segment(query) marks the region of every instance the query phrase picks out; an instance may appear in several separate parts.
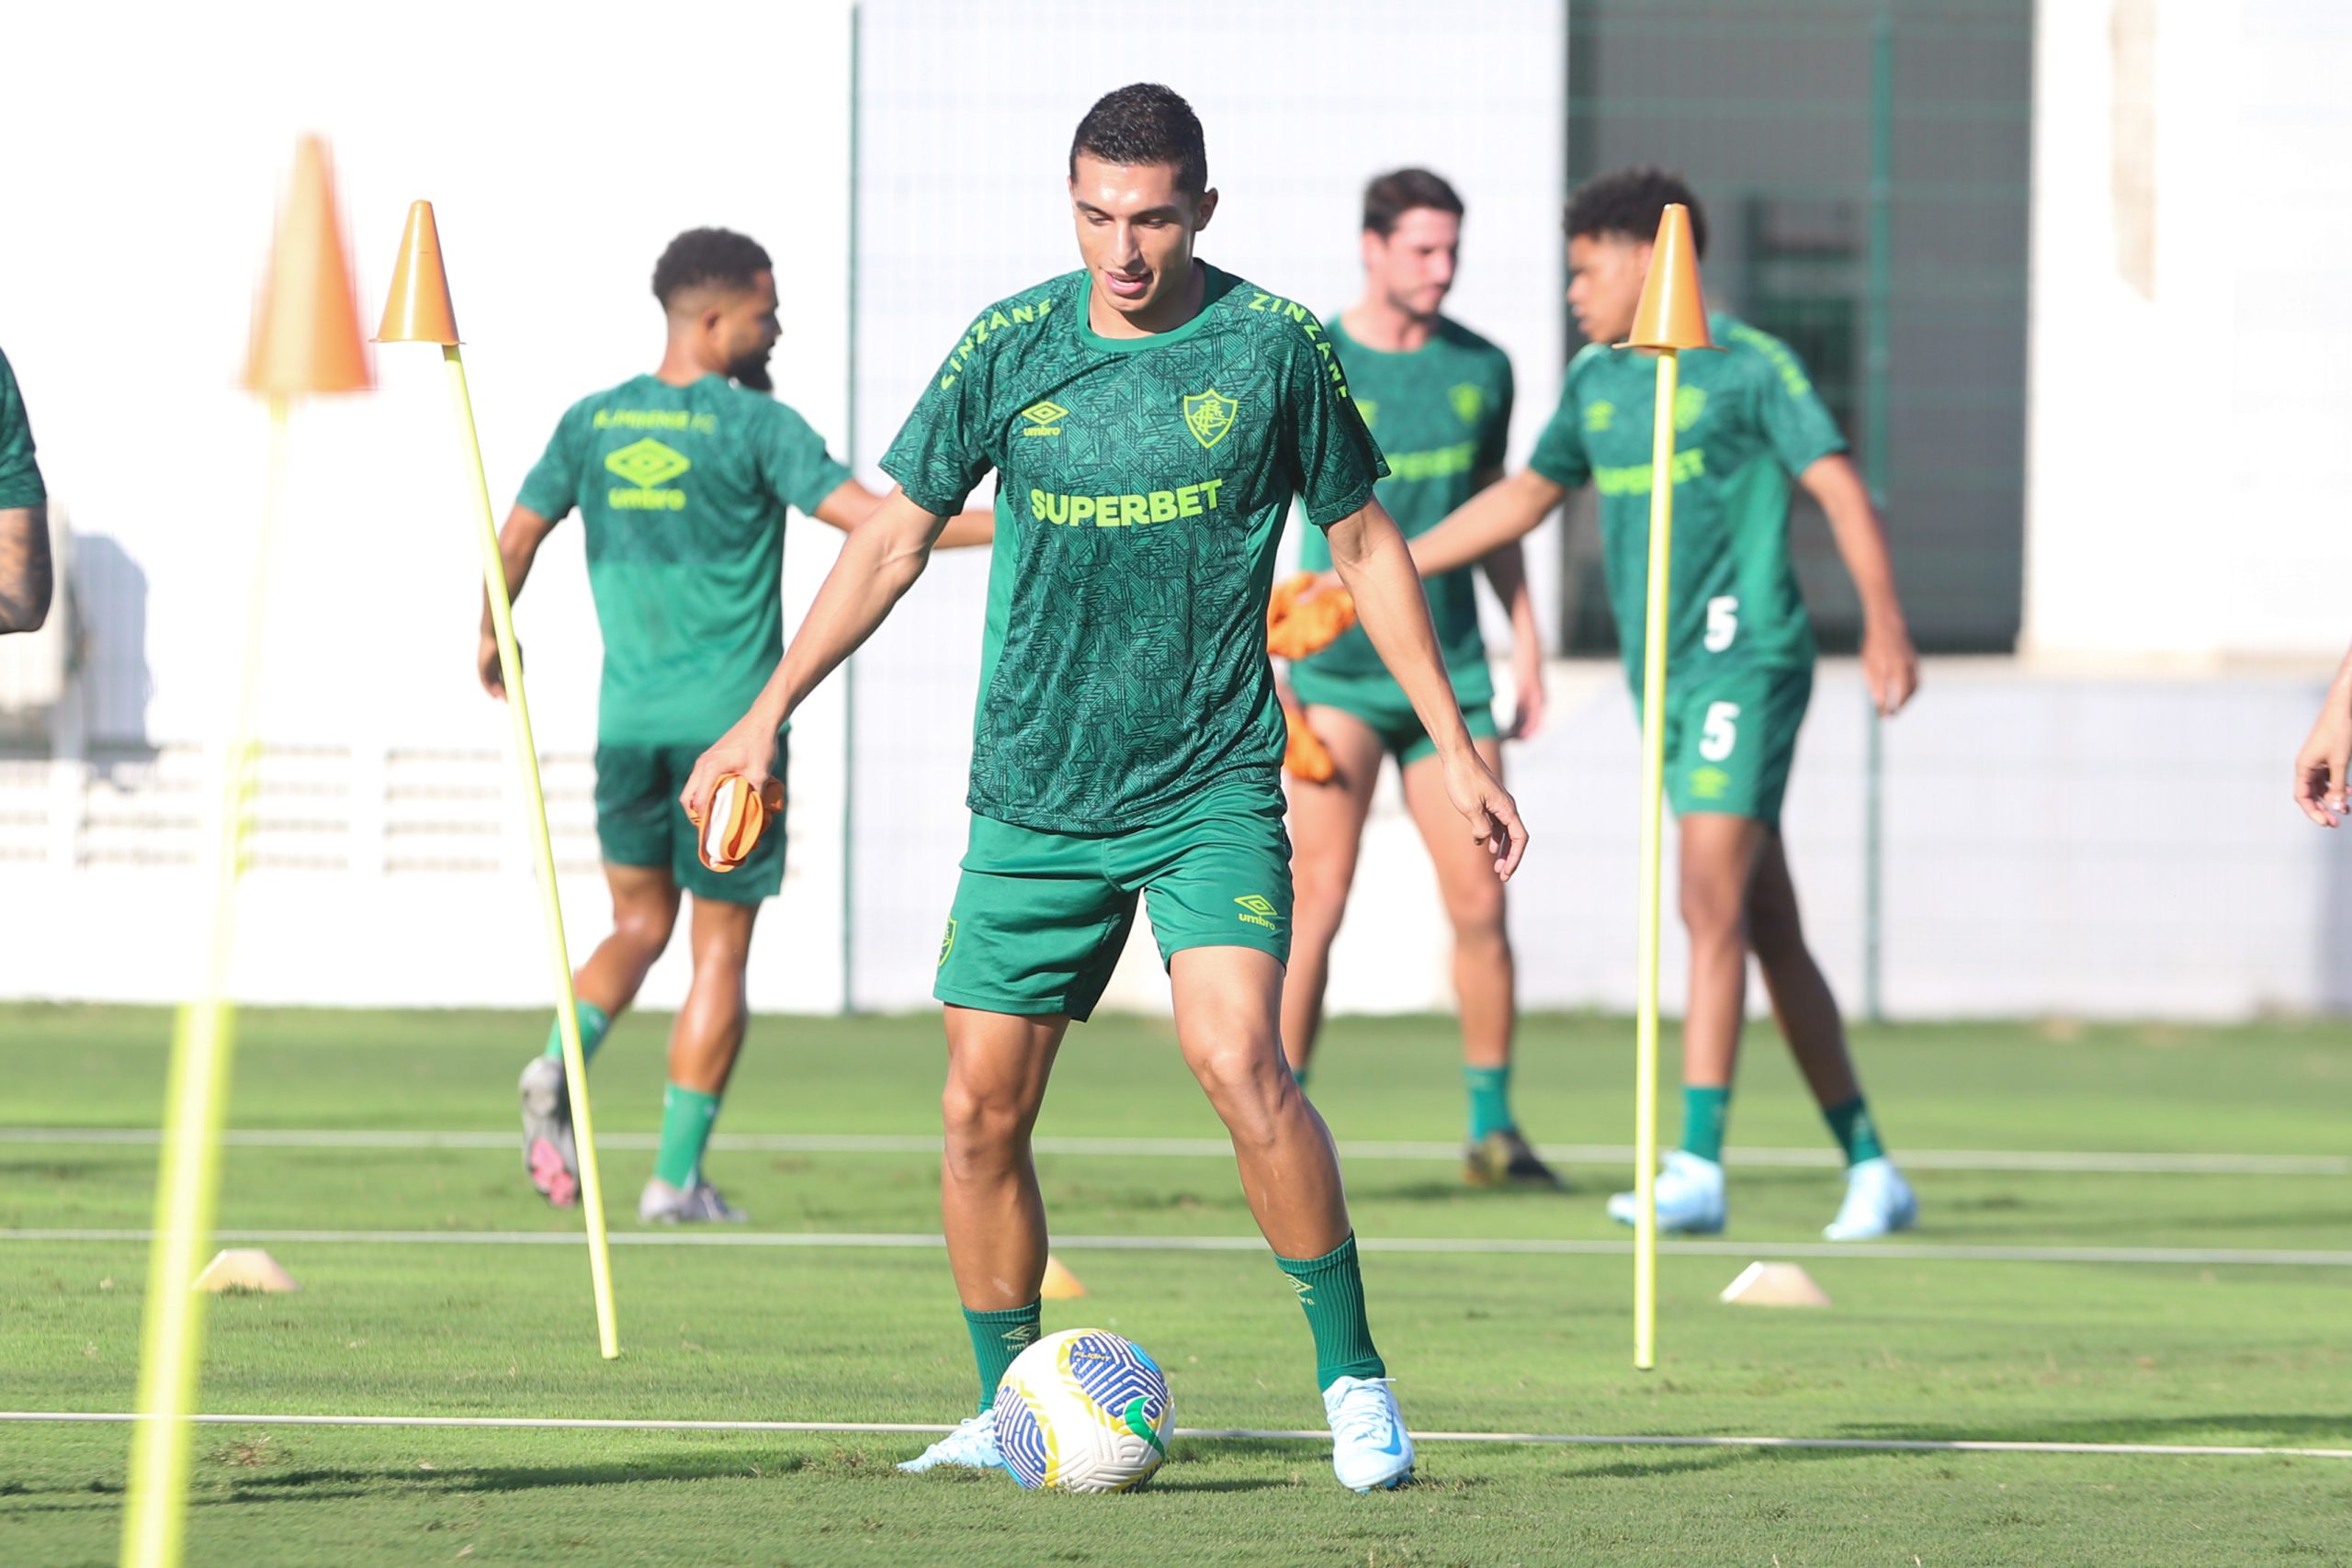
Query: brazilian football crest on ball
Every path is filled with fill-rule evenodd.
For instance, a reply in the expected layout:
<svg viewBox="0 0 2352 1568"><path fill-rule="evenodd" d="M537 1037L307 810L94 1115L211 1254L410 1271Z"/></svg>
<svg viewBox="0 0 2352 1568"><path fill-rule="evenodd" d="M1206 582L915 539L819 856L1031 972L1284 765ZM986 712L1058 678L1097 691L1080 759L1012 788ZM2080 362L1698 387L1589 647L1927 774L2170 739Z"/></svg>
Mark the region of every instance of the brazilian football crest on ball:
<svg viewBox="0 0 2352 1568"><path fill-rule="evenodd" d="M1187 426L1204 448L1214 448L1231 430L1238 406L1238 400L1223 396L1212 388L1202 393L1185 396L1182 400L1183 415Z"/></svg>
<svg viewBox="0 0 2352 1568"><path fill-rule="evenodd" d="M1126 1491L1141 1484L1164 1462L1173 1408L1167 1381L1155 1361L1141 1348L1105 1329L1075 1329L1046 1336L1021 1354L1002 1376L995 1401L997 1439L1006 1468L1023 1488L1090 1493Z"/></svg>

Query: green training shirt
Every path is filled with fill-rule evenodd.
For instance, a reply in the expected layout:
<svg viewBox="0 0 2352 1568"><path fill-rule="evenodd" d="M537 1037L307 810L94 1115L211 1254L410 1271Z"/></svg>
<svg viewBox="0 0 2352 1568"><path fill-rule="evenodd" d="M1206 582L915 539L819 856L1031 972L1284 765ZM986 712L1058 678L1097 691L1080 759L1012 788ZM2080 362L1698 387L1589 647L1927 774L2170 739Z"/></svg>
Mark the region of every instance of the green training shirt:
<svg viewBox="0 0 2352 1568"><path fill-rule="evenodd" d="M1477 476L1498 471L1504 461L1513 396L1510 365L1503 350L1452 321L1441 318L1434 336L1419 349L1403 354L1365 348L1348 335L1336 316L1328 329L1345 366L1355 405L1385 452L1390 476L1378 486L1379 498L1408 538L1428 531L1474 494ZM1465 706L1492 701L1493 689L1476 610L1473 567L1430 579L1426 588L1436 635L1458 699ZM1365 633L1357 626L1301 665L1319 676L1392 680ZM1301 567L1320 572L1332 565L1327 540L1317 534L1302 540Z"/></svg>
<svg viewBox="0 0 2352 1568"><path fill-rule="evenodd" d="M35 457L35 445L20 392L5 353L0 353L0 509L28 508L43 504L48 498Z"/></svg>
<svg viewBox="0 0 2352 1568"><path fill-rule="evenodd" d="M1320 322L1305 308L1210 266L1201 312L1179 328L1146 338L1105 339L1088 326L1089 273L1072 272L982 310L932 381L881 465L926 512L952 514L990 468L1000 478L968 804L978 815L1041 830L1093 835L1154 825L1210 784L1240 778L1277 791L1285 735L1266 653L1265 621L1279 536L1294 494L1319 529L1363 509L1385 468Z"/></svg>
<svg viewBox="0 0 2352 1568"><path fill-rule="evenodd" d="M784 403L711 374L682 389L647 374L581 400L564 413L546 451L521 488L518 503L555 522L577 506L584 521L590 581L605 646L598 731L601 741L636 746L712 742L746 712L782 656L782 539L788 505L809 513L850 476L802 418Z"/></svg>
<svg viewBox="0 0 2352 1568"><path fill-rule="evenodd" d="M1669 681L1751 670L1809 667L1815 657L1812 630L1792 565L1788 542L1790 478L1846 445L1795 355L1780 340L1726 315L1714 314L1709 327L1721 352L1690 351L1680 355L1675 412L1674 500L1668 658ZM1590 479L1599 492L1605 577L1627 672L1638 692L1644 657L1656 359L1638 351L1592 344L1571 360L1559 408L1542 434L1530 461L1534 471L1571 489Z"/></svg>

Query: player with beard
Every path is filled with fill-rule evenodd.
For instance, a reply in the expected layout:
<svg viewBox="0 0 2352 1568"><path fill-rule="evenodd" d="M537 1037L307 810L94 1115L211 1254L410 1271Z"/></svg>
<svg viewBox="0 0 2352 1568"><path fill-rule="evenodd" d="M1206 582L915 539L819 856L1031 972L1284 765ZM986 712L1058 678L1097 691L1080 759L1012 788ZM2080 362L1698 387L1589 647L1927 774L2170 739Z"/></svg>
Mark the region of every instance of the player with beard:
<svg viewBox="0 0 2352 1568"><path fill-rule="evenodd" d="M746 1030L746 959L758 908L782 886L786 840L779 822L741 866L722 875L701 863L694 829L674 804L696 757L752 704L781 654L783 538L788 507L847 532L864 522L882 499L855 481L797 412L772 398L767 363L780 332L771 257L753 240L719 228L681 233L659 258L651 284L667 319L667 342L659 367L573 404L525 483L500 538L509 592L519 597L541 542L575 506L583 519L590 582L605 646L594 791L599 838L613 904L613 929L574 976L583 1051L592 1055L669 942L684 893L693 894L691 989L673 1025L660 1149L638 1210L644 1222L742 1221L702 1174L702 1156ZM537 1190L558 1206L577 1201L578 1181L559 1029L520 1079L526 1167ZM503 671L486 604L477 663L484 688L503 698ZM978 545L993 537L993 517L983 512L954 519L941 543ZM785 775L785 726L773 733L773 775Z"/></svg>

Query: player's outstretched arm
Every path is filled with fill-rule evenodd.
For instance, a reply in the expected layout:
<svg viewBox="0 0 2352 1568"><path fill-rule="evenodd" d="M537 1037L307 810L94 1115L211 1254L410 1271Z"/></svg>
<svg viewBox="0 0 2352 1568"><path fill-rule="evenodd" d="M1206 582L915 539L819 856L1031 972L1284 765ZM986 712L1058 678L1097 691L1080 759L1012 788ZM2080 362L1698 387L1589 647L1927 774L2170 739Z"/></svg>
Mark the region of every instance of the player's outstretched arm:
<svg viewBox="0 0 2352 1568"><path fill-rule="evenodd" d="M2347 650L2325 697L2312 728L2294 761L2292 792L2295 803L2312 821L2323 827L2336 828L2352 810L2352 801L2347 800L2348 773L2352 773L2352 650Z"/></svg>
<svg viewBox="0 0 2352 1568"><path fill-rule="evenodd" d="M1839 453L1815 460L1798 476L1798 481L1823 507L1838 549L1856 586L1865 617L1860 663L1874 705L1883 716L1895 715L1918 689L1918 659L1897 596L1885 535L1861 479L1850 460Z"/></svg>
<svg viewBox="0 0 2352 1568"><path fill-rule="evenodd" d="M876 629L894 605L922 573L947 520L922 509L895 487L873 513L852 531L773 675L748 713L697 761L680 800L689 816L699 821L718 778L730 773L742 776L755 792L765 785L777 732L808 694Z"/></svg>
<svg viewBox="0 0 2352 1568"><path fill-rule="evenodd" d="M519 503L514 507L499 536L499 547L510 605L517 601L533 565L537 552L557 523ZM503 700L506 694L488 589L484 589L477 659L478 674L484 690L494 698Z"/></svg>
<svg viewBox="0 0 2352 1568"><path fill-rule="evenodd" d="M1524 469L1483 489L1435 526L1411 541L1412 560L1422 577L1433 577L1477 562L1531 533L1566 496L1566 487L1531 469Z"/></svg>
<svg viewBox="0 0 2352 1568"><path fill-rule="evenodd" d="M1469 736L1439 652L1422 584L1400 530L1376 500L1326 530L1335 569L1355 603L1360 623L1390 672L1404 689L1425 729L1437 745L1450 797L1470 824L1472 837L1491 854L1498 876L1508 881L1523 857L1527 836L1514 802L1478 754Z"/></svg>
<svg viewBox="0 0 2352 1568"><path fill-rule="evenodd" d="M814 515L820 521L848 534L878 511L887 497L853 479L843 481L819 504ZM992 510L973 510L950 517L933 547L946 549L989 545L994 539L994 514Z"/></svg>

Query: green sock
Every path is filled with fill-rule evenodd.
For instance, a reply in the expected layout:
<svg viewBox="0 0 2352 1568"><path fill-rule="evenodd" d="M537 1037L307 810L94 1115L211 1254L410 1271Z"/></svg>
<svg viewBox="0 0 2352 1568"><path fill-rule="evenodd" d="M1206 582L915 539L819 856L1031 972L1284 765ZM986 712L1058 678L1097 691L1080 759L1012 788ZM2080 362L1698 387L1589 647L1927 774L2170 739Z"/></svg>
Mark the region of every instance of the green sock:
<svg viewBox="0 0 2352 1568"><path fill-rule="evenodd" d="M1305 1312L1315 1341L1318 1386L1328 1390L1340 1377L1378 1378L1385 1375L1385 1365L1374 1345L1366 1319L1355 1241L1352 1234L1335 1249L1320 1258L1302 1261L1276 1256L1277 1265L1289 1278Z"/></svg>
<svg viewBox="0 0 2352 1568"><path fill-rule="evenodd" d="M984 1412L992 1408L999 1383L1012 1361L1040 1337L1041 1302L1034 1301L1026 1306L1005 1310L978 1312L966 1308L962 1311L978 1365L980 1393L978 1409Z"/></svg>
<svg viewBox="0 0 2352 1568"><path fill-rule="evenodd" d="M581 1000L575 1002L575 1012L580 1032L583 1061L592 1063L594 1056L609 1029L611 1021L607 1014L594 1004ZM549 1038L545 1055L560 1058L563 1055L560 1021L551 1022Z"/></svg>
<svg viewBox="0 0 2352 1568"><path fill-rule="evenodd" d="M1730 1092L1728 1086L1684 1086L1684 1130L1681 1146L1686 1153L1718 1163L1722 1160Z"/></svg>
<svg viewBox="0 0 2352 1568"><path fill-rule="evenodd" d="M662 1127L654 1174L656 1178L681 1190L695 1186L699 1178L699 1166L721 1102L719 1097L670 1083L665 1091Z"/></svg>
<svg viewBox="0 0 2352 1568"><path fill-rule="evenodd" d="M1824 1110L1825 1118L1843 1150L1849 1166L1871 1159L1883 1157L1885 1152L1863 1098L1859 1095L1849 1102Z"/></svg>
<svg viewBox="0 0 2352 1568"><path fill-rule="evenodd" d="M1509 1104L1510 1067L1507 1065L1497 1067L1465 1066L1462 1071L1468 1096L1468 1140L1476 1144L1491 1132L1509 1130L1514 1125Z"/></svg>

